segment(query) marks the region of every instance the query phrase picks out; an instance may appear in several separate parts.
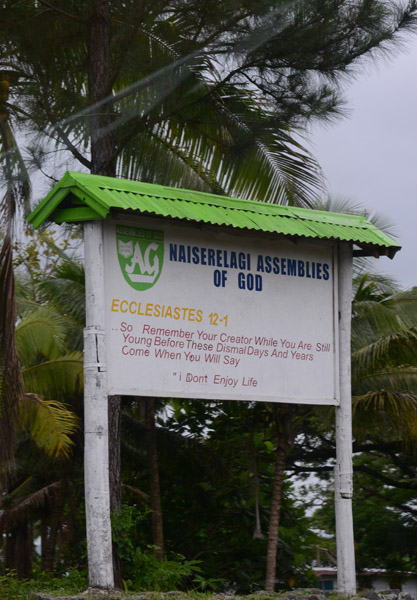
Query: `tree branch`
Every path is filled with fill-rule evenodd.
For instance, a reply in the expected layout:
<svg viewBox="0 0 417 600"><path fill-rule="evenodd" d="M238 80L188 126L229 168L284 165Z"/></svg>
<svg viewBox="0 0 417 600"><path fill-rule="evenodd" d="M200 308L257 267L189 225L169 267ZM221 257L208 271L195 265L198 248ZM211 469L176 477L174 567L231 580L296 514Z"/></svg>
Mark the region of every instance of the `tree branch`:
<svg viewBox="0 0 417 600"><path fill-rule="evenodd" d="M86 19L82 19L82 18L67 12L54 6L45 0L39 0L39 3L45 6L54 11L80 23L85 24L87 23Z"/></svg>
<svg viewBox="0 0 417 600"><path fill-rule="evenodd" d="M90 170L92 165L90 161L83 156L71 142L68 137L62 129L62 128L55 124L55 129L61 138L64 143L76 159L80 162Z"/></svg>
<svg viewBox="0 0 417 600"><path fill-rule="evenodd" d="M417 484L409 483L402 481L397 481L378 472L364 465L354 466L354 471L358 472L364 472L388 485L388 486L398 488L410 490L417 490Z"/></svg>

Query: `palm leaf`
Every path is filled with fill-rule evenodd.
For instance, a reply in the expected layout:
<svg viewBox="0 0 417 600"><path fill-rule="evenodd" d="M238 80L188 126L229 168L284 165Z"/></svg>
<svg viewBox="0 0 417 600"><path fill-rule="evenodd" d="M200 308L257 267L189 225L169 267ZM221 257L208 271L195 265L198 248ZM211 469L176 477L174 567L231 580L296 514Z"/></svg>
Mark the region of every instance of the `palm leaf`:
<svg viewBox="0 0 417 600"><path fill-rule="evenodd" d="M375 434L379 435L386 439L393 429L405 440L410 440L417 444L417 393L380 390L353 397L353 406L354 428L355 435L358 440L366 439Z"/></svg>
<svg viewBox="0 0 417 600"><path fill-rule="evenodd" d="M70 398L82 391L83 358L81 352L72 352L49 361L45 361L39 364L23 369L23 376L26 389L32 393L48 398Z"/></svg>
<svg viewBox="0 0 417 600"><path fill-rule="evenodd" d="M176 116L161 120L150 129L133 138L121 154L119 160L119 171L123 177L221 193L243 198L284 204L310 205L322 185L321 169L312 157L296 138L295 133L272 127L267 118L262 126L262 115L256 108L247 106L245 111L243 96L238 107L241 112L233 112L222 99L217 107L213 101L206 103L195 118Z"/></svg>
<svg viewBox="0 0 417 600"><path fill-rule="evenodd" d="M67 349L82 350L83 344L83 329L85 322L85 293L84 268L82 264L76 261L66 259L66 260L59 264L51 277L40 283L40 288L43 298L61 314L65 315L67 329L65 341Z"/></svg>
<svg viewBox="0 0 417 600"><path fill-rule="evenodd" d="M66 319L59 315L49 308L37 306L37 309L25 315L16 327L16 341L18 348L18 353L20 362L27 367L43 359L54 359L62 354L64 343L64 339L67 326Z"/></svg>
<svg viewBox="0 0 417 600"><path fill-rule="evenodd" d="M399 367L391 366L384 366L377 370L364 372L360 375L355 374L352 387L354 394L365 394L371 390L386 390L391 392L400 391L404 391L413 393L417 393L417 367L407 365Z"/></svg>
<svg viewBox="0 0 417 600"><path fill-rule="evenodd" d="M382 336L374 342L355 351L352 355L352 368L355 372L356 378L367 372L371 373L376 369L380 368L382 364L395 366L408 365L417 364L417 327L396 332L386 336Z"/></svg>
<svg viewBox="0 0 417 600"><path fill-rule="evenodd" d="M55 306L61 313L69 316L83 328L85 321L85 297L84 268L82 264L76 261L65 260L56 267L51 277L41 282L40 288L49 304Z"/></svg>
<svg viewBox="0 0 417 600"><path fill-rule="evenodd" d="M52 457L68 457L73 443L70 437L78 429L78 418L66 406L59 402L51 400L44 400L35 394L25 394L20 404L20 413L23 426L27 428L36 444Z"/></svg>
<svg viewBox="0 0 417 600"><path fill-rule="evenodd" d="M31 475L27 477L15 487L3 498L2 505L3 510L0 519L0 532L2 527L7 527L7 522L19 516L28 509L37 508L44 508L51 496L51 492L60 487L61 482L57 481L34 491L35 478Z"/></svg>

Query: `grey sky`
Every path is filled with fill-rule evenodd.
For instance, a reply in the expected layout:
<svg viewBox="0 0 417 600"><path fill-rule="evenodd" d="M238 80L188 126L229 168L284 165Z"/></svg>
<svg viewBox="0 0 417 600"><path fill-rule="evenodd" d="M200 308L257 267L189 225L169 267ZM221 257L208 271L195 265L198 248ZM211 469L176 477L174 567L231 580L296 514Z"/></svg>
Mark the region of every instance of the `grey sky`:
<svg viewBox="0 0 417 600"><path fill-rule="evenodd" d="M405 50L388 61L383 59L367 65L358 79L350 83L347 94L349 117L333 125L314 129L311 136L311 150L323 168L331 195L347 197L362 205L372 214L377 212L386 216L393 225L402 249L393 260L383 257L373 262L379 271L395 277L403 287L417 286L417 160L417 35L409 41Z"/></svg>

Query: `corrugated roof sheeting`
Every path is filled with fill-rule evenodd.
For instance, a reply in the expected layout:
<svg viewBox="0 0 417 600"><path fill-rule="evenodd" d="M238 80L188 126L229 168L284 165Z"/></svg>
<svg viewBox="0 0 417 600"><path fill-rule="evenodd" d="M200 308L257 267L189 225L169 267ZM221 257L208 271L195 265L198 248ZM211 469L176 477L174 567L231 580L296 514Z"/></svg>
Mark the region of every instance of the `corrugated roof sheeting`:
<svg viewBox="0 0 417 600"><path fill-rule="evenodd" d="M285 236L345 241L364 246L369 254L386 254L393 256L400 246L363 217L268 204L224 197L190 190L186 190L81 173L68 172L28 218L37 227L47 220L54 220L66 198L70 198L73 192L88 206L100 208L99 213L109 217L112 212L125 211L133 211L145 215L152 215L222 226L280 234ZM67 190L67 194L57 203L58 194L61 199L63 190ZM66 211L71 210L71 202L64 205ZM74 205L74 216L72 220L76 220L76 206Z"/></svg>

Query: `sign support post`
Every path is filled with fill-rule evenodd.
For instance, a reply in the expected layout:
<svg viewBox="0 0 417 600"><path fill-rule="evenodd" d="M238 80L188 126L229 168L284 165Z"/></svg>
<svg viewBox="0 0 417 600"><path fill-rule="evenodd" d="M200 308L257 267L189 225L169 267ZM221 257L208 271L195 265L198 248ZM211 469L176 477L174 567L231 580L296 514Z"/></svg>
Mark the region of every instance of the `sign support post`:
<svg viewBox="0 0 417 600"><path fill-rule="evenodd" d="M105 354L104 313L104 274L102 221L93 221L84 223L85 272L86 288L86 327L84 331L84 449L86 521L89 576L89 586L97 588L114 588L110 511L109 474L107 371Z"/></svg>
<svg viewBox="0 0 417 600"><path fill-rule="evenodd" d="M350 596L356 593L355 555L354 548L352 506L353 485L352 448L351 374L351 314L352 292L352 249L348 243L339 244L338 294L339 298L339 371L340 405L336 407L336 447L335 492L336 536L337 544L337 580L339 592Z"/></svg>

